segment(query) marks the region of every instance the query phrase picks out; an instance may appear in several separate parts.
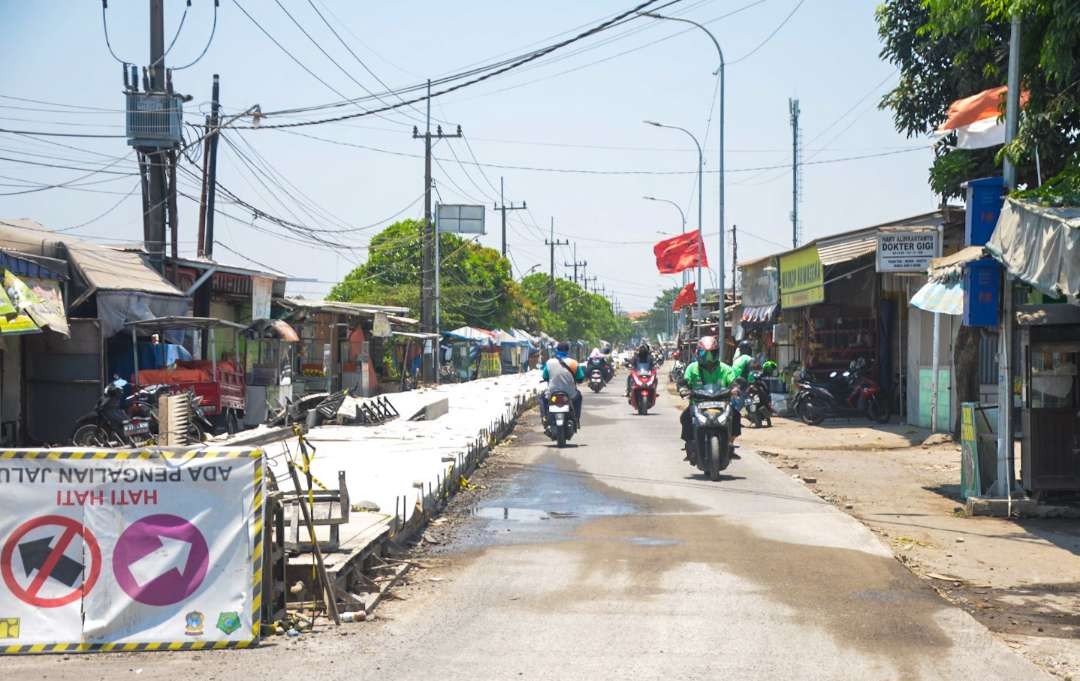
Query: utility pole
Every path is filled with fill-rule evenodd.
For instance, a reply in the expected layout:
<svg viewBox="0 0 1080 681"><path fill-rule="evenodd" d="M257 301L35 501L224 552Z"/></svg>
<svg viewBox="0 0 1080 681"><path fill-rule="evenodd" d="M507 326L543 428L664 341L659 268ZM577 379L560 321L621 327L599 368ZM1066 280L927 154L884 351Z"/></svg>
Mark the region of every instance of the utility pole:
<svg viewBox="0 0 1080 681"><path fill-rule="evenodd" d="M584 290L589 293L589 283L592 282L593 284L592 291L595 295L597 289L596 285L597 277L595 275L591 277L587 277L583 278Z"/></svg>
<svg viewBox="0 0 1080 681"><path fill-rule="evenodd" d="M526 202L523 200L520 206L515 206L513 202L508 206L505 202L504 195L504 178L500 177L500 205L495 205L493 208L501 213L501 234L502 238L501 247L501 254L503 258L507 257L507 238L506 211L523 210L527 208Z"/></svg>
<svg viewBox="0 0 1080 681"><path fill-rule="evenodd" d="M800 177L800 150L799 127L800 106L798 98L789 98L789 108L792 133L792 208L791 212L792 234L792 241L793 247L798 247L800 239L800 230L798 217Z"/></svg>
<svg viewBox="0 0 1080 681"><path fill-rule="evenodd" d="M569 240L556 240L554 236L554 218L551 216L550 231L552 237L544 242L550 247L550 263L549 286L549 310L554 311L556 307L556 299L554 250L556 246L569 245Z"/></svg>
<svg viewBox="0 0 1080 681"><path fill-rule="evenodd" d="M149 178L147 184L147 202L149 210L149 218L146 223L144 240L153 268L160 272L164 273L164 258L166 227L167 201L166 197L168 156L164 150L159 148L145 148L140 151L145 158ZM164 61L164 15L163 0L150 0L150 65L147 69L149 92L165 94L166 89L166 75ZM167 100L170 108L172 102Z"/></svg>
<svg viewBox="0 0 1080 681"><path fill-rule="evenodd" d="M214 74L212 87L211 114L207 119L205 152L206 150L204 190L205 201L200 218L199 241L198 246L199 254L209 258L213 258L216 187L217 154L220 119L220 87L218 74Z"/></svg>
<svg viewBox="0 0 1080 681"><path fill-rule="evenodd" d="M569 263L564 263L564 267L572 267L574 272L573 277L573 282L578 285L578 269L580 266L584 272L584 266L587 266L587 261L578 261L576 255L576 241L573 245L573 262Z"/></svg>
<svg viewBox="0 0 1080 681"><path fill-rule="evenodd" d="M426 129L422 135L414 125L413 132L413 139L424 139L425 157L425 205L422 243L421 320L422 328L425 332L432 333L436 332L435 311L435 241L436 237L431 208L431 199L432 179L431 172L432 150L432 139L459 138L463 136L459 125L455 134L444 134L440 126L437 126L436 133L431 133L431 82L428 78L427 85L426 108ZM432 358L426 358L422 364L424 380L435 381L435 371L434 354L437 350L437 342L432 344Z"/></svg>
<svg viewBox="0 0 1080 681"><path fill-rule="evenodd" d="M733 224L732 227L732 269L731 290L733 303L734 303L736 291L737 265L737 225Z"/></svg>

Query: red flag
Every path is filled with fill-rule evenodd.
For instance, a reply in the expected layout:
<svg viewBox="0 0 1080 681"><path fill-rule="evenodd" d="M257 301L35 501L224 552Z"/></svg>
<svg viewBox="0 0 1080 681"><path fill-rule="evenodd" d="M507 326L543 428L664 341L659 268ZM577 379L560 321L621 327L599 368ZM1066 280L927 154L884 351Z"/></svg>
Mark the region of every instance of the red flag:
<svg viewBox="0 0 1080 681"><path fill-rule="evenodd" d="M661 274L671 274L699 266L708 267L707 259L699 231L695 230L661 241L654 245L654 253L658 269Z"/></svg>
<svg viewBox="0 0 1080 681"><path fill-rule="evenodd" d="M690 282L683 287L676 296L672 306L672 310L676 311L685 306L689 306L695 304L697 300L695 282Z"/></svg>

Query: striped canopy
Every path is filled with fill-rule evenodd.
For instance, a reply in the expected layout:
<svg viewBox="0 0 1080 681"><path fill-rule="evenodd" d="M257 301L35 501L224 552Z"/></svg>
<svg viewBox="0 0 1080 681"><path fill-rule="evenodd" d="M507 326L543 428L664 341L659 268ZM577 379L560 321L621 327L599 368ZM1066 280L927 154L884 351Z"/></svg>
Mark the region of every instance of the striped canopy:
<svg viewBox="0 0 1080 681"><path fill-rule="evenodd" d="M964 293L961 279L948 283L931 281L924 285L911 299L910 304L925 311L954 315L963 315L963 299Z"/></svg>

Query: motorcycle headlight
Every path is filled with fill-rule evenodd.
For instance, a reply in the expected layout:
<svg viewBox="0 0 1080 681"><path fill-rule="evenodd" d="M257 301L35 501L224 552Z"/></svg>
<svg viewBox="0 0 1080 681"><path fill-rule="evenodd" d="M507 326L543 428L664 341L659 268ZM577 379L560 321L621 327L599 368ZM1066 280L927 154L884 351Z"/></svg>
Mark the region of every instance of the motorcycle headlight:
<svg viewBox="0 0 1080 681"><path fill-rule="evenodd" d="M700 426L707 426L710 420L708 414L705 412L696 412L696 418Z"/></svg>

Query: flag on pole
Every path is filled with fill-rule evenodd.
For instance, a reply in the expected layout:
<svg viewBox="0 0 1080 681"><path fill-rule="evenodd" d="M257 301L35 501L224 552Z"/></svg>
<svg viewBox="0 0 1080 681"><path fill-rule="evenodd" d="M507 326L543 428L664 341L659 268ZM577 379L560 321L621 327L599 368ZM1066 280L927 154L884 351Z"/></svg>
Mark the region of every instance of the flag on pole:
<svg viewBox="0 0 1080 681"><path fill-rule="evenodd" d="M659 242L653 247L657 268L661 274L672 274L696 267L708 267L707 257L698 229Z"/></svg>
<svg viewBox="0 0 1080 681"><path fill-rule="evenodd" d="M695 282L690 282L683 287L676 296L673 302L672 310L677 311L683 307L694 305L697 301Z"/></svg>
<svg viewBox="0 0 1080 681"><path fill-rule="evenodd" d="M936 130L936 136L940 138L952 132L957 132L957 148L976 149L1004 144L1006 127L1003 115L1008 87L1006 85L985 90L974 95L954 101L949 108L946 121ZM1028 92L1022 90L1020 98L1021 108L1025 105L1029 96Z"/></svg>

